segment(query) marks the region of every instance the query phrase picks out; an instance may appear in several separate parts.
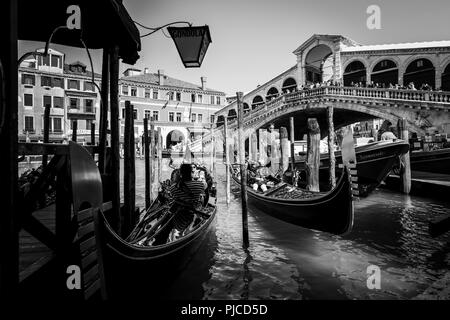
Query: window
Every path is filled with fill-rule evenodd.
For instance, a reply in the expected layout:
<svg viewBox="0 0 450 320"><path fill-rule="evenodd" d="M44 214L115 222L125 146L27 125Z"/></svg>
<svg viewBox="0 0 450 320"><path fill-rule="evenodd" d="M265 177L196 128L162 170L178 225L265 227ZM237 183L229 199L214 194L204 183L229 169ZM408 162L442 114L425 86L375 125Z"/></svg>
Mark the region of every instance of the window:
<svg viewBox="0 0 450 320"><path fill-rule="evenodd" d="M138 120L138 113L137 109L133 109L133 116L134 120Z"/></svg>
<svg viewBox="0 0 450 320"><path fill-rule="evenodd" d="M25 133L26 131L30 132L34 132L34 117L32 116L25 116L24 118L25 122L24 129Z"/></svg>
<svg viewBox="0 0 450 320"><path fill-rule="evenodd" d="M215 100L215 97L214 96L210 96L210 104L214 104Z"/></svg>
<svg viewBox="0 0 450 320"><path fill-rule="evenodd" d="M33 85L34 87L35 83L35 76L30 74L22 74L22 84L29 85Z"/></svg>
<svg viewBox="0 0 450 320"><path fill-rule="evenodd" d="M136 97L137 95L137 88L136 87L132 87L131 90L131 96L132 96Z"/></svg>
<svg viewBox="0 0 450 320"><path fill-rule="evenodd" d="M68 82L68 89L74 89L79 90L80 86L80 84L78 80L73 80L69 79Z"/></svg>
<svg viewBox="0 0 450 320"><path fill-rule="evenodd" d="M121 111L122 117L122 119L125 119L125 108L122 108L122 113Z"/></svg>
<svg viewBox="0 0 450 320"><path fill-rule="evenodd" d="M120 135L123 136L124 136L125 127L124 126L120 126Z"/></svg>
<svg viewBox="0 0 450 320"><path fill-rule="evenodd" d="M153 120L155 121L159 121L159 111L153 111Z"/></svg>
<svg viewBox="0 0 450 320"><path fill-rule="evenodd" d="M93 122L93 120L91 119L87 119L86 118L85 123L86 121L85 126L86 124L85 129L90 131L91 129L91 125Z"/></svg>
<svg viewBox="0 0 450 320"><path fill-rule="evenodd" d="M145 98L150 98L150 89L146 88L145 89Z"/></svg>
<svg viewBox="0 0 450 320"><path fill-rule="evenodd" d="M62 78L53 78L52 81L52 87L55 87L64 88L64 83Z"/></svg>
<svg viewBox="0 0 450 320"><path fill-rule="evenodd" d="M73 131L74 127L74 123L78 121L76 120L71 120L70 123L70 129L72 129ZM78 122L77 124L77 131L78 129Z"/></svg>
<svg viewBox="0 0 450 320"><path fill-rule="evenodd" d="M158 90L153 90L153 99L158 99Z"/></svg>
<svg viewBox="0 0 450 320"><path fill-rule="evenodd" d="M191 94L191 102L196 102L196 96L193 92L193 94Z"/></svg>
<svg viewBox="0 0 450 320"><path fill-rule="evenodd" d="M191 122L196 122L196 113L192 113L191 116Z"/></svg>
<svg viewBox="0 0 450 320"><path fill-rule="evenodd" d="M197 118L198 116L198 122L201 123L203 122L202 115L203 114L198 114Z"/></svg>
<svg viewBox="0 0 450 320"><path fill-rule="evenodd" d="M79 99L77 98L70 98L70 108L73 109L78 109L79 107Z"/></svg>
<svg viewBox="0 0 450 320"><path fill-rule="evenodd" d="M60 67L61 63L60 64L61 58L61 56L53 55L51 55L51 66L54 67Z"/></svg>
<svg viewBox="0 0 450 320"><path fill-rule="evenodd" d="M62 118L56 117L54 117L53 120L53 132L62 133Z"/></svg>
<svg viewBox="0 0 450 320"><path fill-rule="evenodd" d="M64 106L64 98L62 97L53 97L53 107L56 108L63 108Z"/></svg>
<svg viewBox="0 0 450 320"><path fill-rule="evenodd" d="M94 86L95 85L91 82L86 81L85 83L84 81L84 90L87 91L95 91Z"/></svg>
<svg viewBox="0 0 450 320"><path fill-rule="evenodd" d="M169 112L169 122L174 122L174 112Z"/></svg>
<svg viewBox="0 0 450 320"><path fill-rule="evenodd" d="M214 115L210 115L210 122L213 123L214 123L215 117Z"/></svg>
<svg viewBox="0 0 450 320"><path fill-rule="evenodd" d="M203 102L203 98L201 94L199 94L197 100L198 103L202 103Z"/></svg>
<svg viewBox="0 0 450 320"><path fill-rule="evenodd" d="M52 97L50 96L49 96L44 95L43 98L43 106L41 106L45 108L48 104L51 108Z"/></svg>
<svg viewBox="0 0 450 320"><path fill-rule="evenodd" d="M85 112L89 113L93 113L94 111L93 104L93 100L91 99L85 99Z"/></svg>
<svg viewBox="0 0 450 320"><path fill-rule="evenodd" d="M218 95L216 98L216 104L219 105L220 105L220 98Z"/></svg>
<svg viewBox="0 0 450 320"><path fill-rule="evenodd" d="M33 95L31 94L24 94L24 106L31 106L32 108L33 104Z"/></svg>
<svg viewBox="0 0 450 320"><path fill-rule="evenodd" d="M174 100L174 93L175 92L171 91L167 93L168 95L168 99L170 100Z"/></svg>
<svg viewBox="0 0 450 320"><path fill-rule="evenodd" d="M128 95L128 86L124 86L126 85L122 86L122 94L124 95Z"/></svg>
<svg viewBox="0 0 450 320"><path fill-rule="evenodd" d="M144 118L150 119L151 115L151 111L149 110L144 110Z"/></svg>
<svg viewBox="0 0 450 320"><path fill-rule="evenodd" d="M176 95L176 99L177 101L181 101L181 92L177 92Z"/></svg>
<svg viewBox="0 0 450 320"><path fill-rule="evenodd" d="M44 56L42 56L40 60L41 61L41 65L48 66L50 66L50 56L48 55Z"/></svg>
<svg viewBox="0 0 450 320"><path fill-rule="evenodd" d="M181 114L182 113L178 112L176 114L176 120L177 122L181 122Z"/></svg>
<svg viewBox="0 0 450 320"><path fill-rule="evenodd" d="M421 60L419 60L418 59L417 64L418 69L419 67L423 67L423 62L425 61Z"/></svg>
<svg viewBox="0 0 450 320"><path fill-rule="evenodd" d="M51 77L43 76L41 76L41 86L44 86L51 87L52 83L52 81Z"/></svg>

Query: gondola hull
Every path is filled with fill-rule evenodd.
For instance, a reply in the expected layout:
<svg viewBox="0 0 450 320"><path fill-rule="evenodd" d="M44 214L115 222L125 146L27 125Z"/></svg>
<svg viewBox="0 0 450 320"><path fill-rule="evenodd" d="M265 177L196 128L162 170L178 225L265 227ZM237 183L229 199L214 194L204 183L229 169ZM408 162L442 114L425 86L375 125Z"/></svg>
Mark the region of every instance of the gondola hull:
<svg viewBox="0 0 450 320"><path fill-rule="evenodd" d="M256 208L260 211L280 220L302 227L330 233L340 235L350 232L353 225L353 217L354 213L353 202L352 189L348 170L344 170L336 187L332 191L325 193L318 193L317 196L307 199L283 199L257 192L247 186L248 203L250 207ZM240 185L239 180L233 174L234 182Z"/></svg>
<svg viewBox="0 0 450 320"><path fill-rule="evenodd" d="M450 174L450 148L445 148L447 149L442 149L430 151L423 151L411 152L410 154L411 170L416 171L420 171L437 173L442 174Z"/></svg>
<svg viewBox="0 0 450 320"><path fill-rule="evenodd" d="M139 299L140 294L145 290L145 298L151 297L157 299L160 291L167 287L178 273L187 265L201 246L208 235L213 229L216 211L216 207L208 219L197 229L182 238L175 241L160 245L146 247L142 247L130 244L119 237L111 228L108 223L103 223L102 234L104 238L104 252L106 281L109 285L107 289L110 297L114 299Z"/></svg>

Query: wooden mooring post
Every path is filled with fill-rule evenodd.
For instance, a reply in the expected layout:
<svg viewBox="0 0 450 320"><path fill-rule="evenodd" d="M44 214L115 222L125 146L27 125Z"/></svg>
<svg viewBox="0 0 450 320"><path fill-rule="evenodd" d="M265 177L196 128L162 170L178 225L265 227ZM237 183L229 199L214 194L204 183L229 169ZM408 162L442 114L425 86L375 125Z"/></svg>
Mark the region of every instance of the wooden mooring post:
<svg viewBox="0 0 450 320"><path fill-rule="evenodd" d="M2 1L0 13L0 35L4 45L0 51L0 78L2 94L0 101L1 118L0 143L3 153L0 159L0 175L3 187L0 196L0 202L2 206L0 217L0 250L1 254L0 265L0 298L6 306L8 301L17 302L18 295L19 273L19 237L16 227L19 210L18 193L18 166L17 162L18 140L17 134L18 130L18 81L17 62L18 58L17 33L18 24L17 13L17 1L11 0Z"/></svg>
<svg viewBox="0 0 450 320"><path fill-rule="evenodd" d="M133 105L130 104L130 101L125 101L125 123L124 146L124 209L122 213L122 219L123 223L122 230L122 234L124 237L128 235L132 228L135 222L135 149L134 126L134 122Z"/></svg>
<svg viewBox="0 0 450 320"><path fill-rule="evenodd" d="M290 117L289 122L290 138L291 158L290 157L291 163L291 169L292 181L290 182L294 183L295 175L295 136L294 117Z"/></svg>
<svg viewBox="0 0 450 320"><path fill-rule="evenodd" d="M150 176L150 203L154 202L153 201L153 187L155 175L155 163L154 159L155 155L155 140L154 125L154 121L153 117L150 117L150 133L149 131L150 137L149 160Z"/></svg>
<svg viewBox="0 0 450 320"><path fill-rule="evenodd" d="M157 130L157 137L158 135L157 144L157 159L158 167L157 178L157 182L160 183L162 178L162 140L161 127L158 127Z"/></svg>
<svg viewBox="0 0 450 320"><path fill-rule="evenodd" d="M77 134L78 120L74 119L76 120L72 120L72 141L77 142Z"/></svg>
<svg viewBox="0 0 450 320"><path fill-rule="evenodd" d="M110 59L110 117L111 139L111 184L112 214L111 224L118 234L122 234L121 229L122 224L120 212L120 160L119 135L120 137L119 128L119 94L118 90L119 62L119 48L116 44L111 50Z"/></svg>
<svg viewBox="0 0 450 320"><path fill-rule="evenodd" d="M50 127L49 129L50 119L50 106L48 103L45 107L44 116L44 123L43 142L45 143L49 143L49 135ZM48 160L48 156L47 154L43 154L42 159L42 164L44 168L47 164Z"/></svg>
<svg viewBox="0 0 450 320"><path fill-rule="evenodd" d="M288 169L289 165L290 145L290 143L288 139L287 129L285 127L281 127L280 130L281 160L280 166L281 170L281 176Z"/></svg>
<svg viewBox="0 0 450 320"><path fill-rule="evenodd" d="M314 191L320 191L319 186L319 177L320 155L320 130L319 125L316 118L309 118L308 121L307 151L307 157L305 165L306 166L307 182L307 190Z"/></svg>
<svg viewBox="0 0 450 320"><path fill-rule="evenodd" d="M257 157L258 151L258 139L257 134L258 133L254 132L250 135L249 147L250 145L249 159L253 161L257 161L258 155Z"/></svg>
<svg viewBox="0 0 450 320"><path fill-rule="evenodd" d="M245 144L243 124L243 92L237 92L238 125L239 151L240 174L241 188L242 219L243 227L243 245L246 249L249 245L248 224L248 215L247 192L247 171L245 157Z"/></svg>
<svg viewBox="0 0 450 320"><path fill-rule="evenodd" d="M109 96L109 51L106 47L103 50L102 62L102 66L101 99L100 118L99 131L99 153L98 160L99 158L98 166L101 174L106 174L105 170L106 166L105 164L106 154L106 144L108 120Z"/></svg>
<svg viewBox="0 0 450 320"><path fill-rule="evenodd" d="M210 155L210 172L212 176L215 176L214 172L215 164L214 166L215 156L215 143L214 130L214 126L212 123L210 131L211 136Z"/></svg>
<svg viewBox="0 0 450 320"><path fill-rule="evenodd" d="M146 210L149 208L151 203L150 198L150 145L148 129L148 117L144 118L144 148L145 170L145 206Z"/></svg>
<svg viewBox="0 0 450 320"><path fill-rule="evenodd" d="M336 185L335 168L336 164L335 155L335 137L334 126L333 115L334 111L333 106L329 106L328 105L327 110L328 138L328 143L329 165L329 183L330 189L333 189Z"/></svg>
<svg viewBox="0 0 450 320"><path fill-rule="evenodd" d="M400 177L402 192L406 194L409 194L411 190L411 172L410 157L409 151L400 157L401 166L402 170L401 169ZM409 141L408 131L407 124L407 120L403 118L398 120L398 131L402 140Z"/></svg>
<svg viewBox="0 0 450 320"><path fill-rule="evenodd" d="M225 155L225 165L226 185L226 202L228 206L230 203L230 162L229 149L228 132L227 123L227 119L228 118L224 117L224 125L223 123L224 129L224 151L223 151Z"/></svg>

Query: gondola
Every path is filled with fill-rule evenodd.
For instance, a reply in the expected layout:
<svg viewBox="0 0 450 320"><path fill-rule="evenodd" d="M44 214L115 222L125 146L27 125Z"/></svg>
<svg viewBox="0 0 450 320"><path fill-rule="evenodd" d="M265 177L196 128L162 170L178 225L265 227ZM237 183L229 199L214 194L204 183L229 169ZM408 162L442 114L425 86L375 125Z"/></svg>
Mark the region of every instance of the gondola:
<svg viewBox="0 0 450 320"><path fill-rule="evenodd" d="M262 212L280 220L302 227L339 235L345 234L351 231L353 224L354 213L353 202L352 187L349 169L344 168L335 188L328 192L314 192L308 191L295 187L284 182L279 182L265 192L252 190L254 189L248 186L247 187L248 204ZM238 167L233 165L233 180L240 185L239 170L234 170ZM291 194L292 198L290 199L283 198L283 195Z"/></svg>
<svg viewBox="0 0 450 320"><path fill-rule="evenodd" d="M364 197L369 195L375 188L379 186L382 182L389 174L397 162L400 156L409 151L409 145L407 141L399 140L387 140L385 141L379 141L355 147L356 159L356 167L358 175L359 196ZM328 154L321 154L320 159L320 169L319 173L320 177L321 188L327 188L329 172L329 158ZM296 157L296 168L303 171L303 177L300 187L305 187L305 172L305 164L306 154L301 152L300 157ZM342 156L341 151L335 152L336 164L342 164ZM337 174L340 174L341 169L336 167ZM411 158L411 164L413 163Z"/></svg>
<svg viewBox="0 0 450 320"><path fill-rule="evenodd" d="M208 184L209 196L205 199L202 208L194 212L201 216L187 233L171 241L166 241L164 234L168 235L171 220L173 216L169 209L173 202L170 198L159 195L142 217L136 227L126 239L119 236L110 225L108 212L101 212L98 216L98 227L106 282L109 298L136 298L135 294L150 286L155 289L164 286L174 273L183 269L194 255L212 228L216 213L215 184ZM73 184L74 194L81 194L79 203L87 201L81 198L93 198L95 193L92 188L95 184L95 189L101 193L101 178L97 167L90 154L82 147L76 144L71 144L72 170L72 177L80 176L85 190L87 185L91 186L91 191L78 190L77 183ZM101 197L97 194L92 202ZM93 183L88 183L87 178ZM99 206L98 202L95 206Z"/></svg>

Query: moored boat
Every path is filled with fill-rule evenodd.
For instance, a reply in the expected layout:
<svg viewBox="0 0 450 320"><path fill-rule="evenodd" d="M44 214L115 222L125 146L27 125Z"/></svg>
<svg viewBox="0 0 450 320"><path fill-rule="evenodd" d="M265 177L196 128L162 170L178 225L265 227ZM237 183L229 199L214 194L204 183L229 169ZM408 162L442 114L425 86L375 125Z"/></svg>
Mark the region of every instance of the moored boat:
<svg viewBox="0 0 450 320"><path fill-rule="evenodd" d="M356 167L358 175L359 195L366 196L376 188L389 174L394 166L398 161L399 156L408 152L409 148L408 142L401 140L387 140L370 143L355 147L356 159ZM319 173L322 190L326 189L328 184L329 157L328 154L321 154L320 161L320 169ZM305 169L305 154L301 153L299 157L296 156L296 168L302 171ZM342 155L340 151L336 151L335 155L336 159L336 173L340 174L341 170L338 165L342 163ZM305 175L303 172L302 179L300 186L305 186Z"/></svg>
<svg viewBox="0 0 450 320"><path fill-rule="evenodd" d="M260 211L280 220L302 227L330 233L340 235L350 232L352 228L354 215L352 187L349 169L343 170L335 188L327 192L316 192L308 191L295 187L284 182L280 182L276 184L271 188L264 192L247 187L248 202L249 206L255 207ZM235 182L240 185L237 169L232 176Z"/></svg>
<svg viewBox="0 0 450 320"><path fill-rule="evenodd" d="M450 148L445 148L443 149L434 150L430 151L411 151L410 156L411 170L416 171L430 172L442 174L450 174Z"/></svg>

